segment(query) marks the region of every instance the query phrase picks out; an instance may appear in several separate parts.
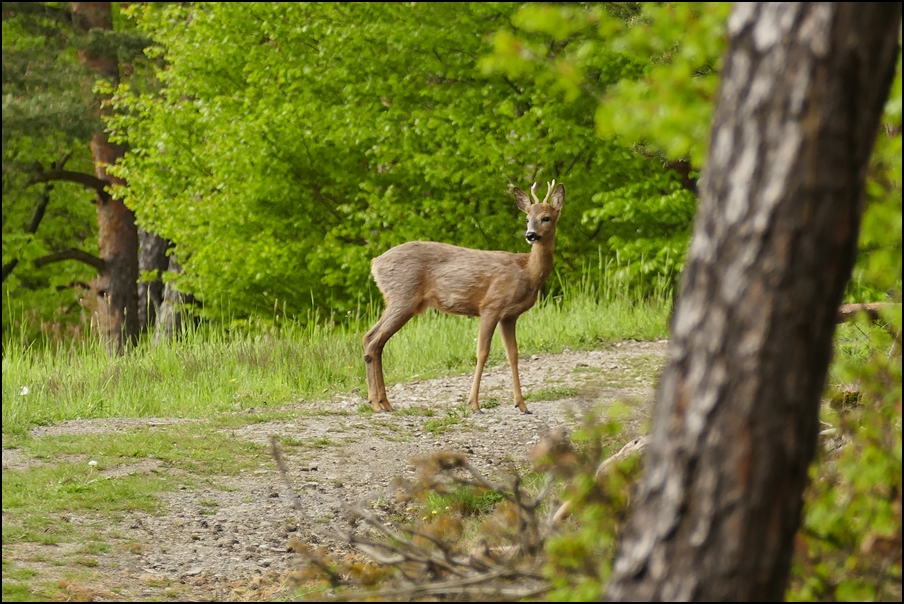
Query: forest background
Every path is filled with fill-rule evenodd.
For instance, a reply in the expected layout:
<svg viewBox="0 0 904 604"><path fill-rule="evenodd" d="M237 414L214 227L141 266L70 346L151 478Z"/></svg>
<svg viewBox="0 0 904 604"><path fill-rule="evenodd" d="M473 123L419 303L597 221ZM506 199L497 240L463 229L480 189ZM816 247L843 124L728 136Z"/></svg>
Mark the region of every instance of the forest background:
<svg viewBox="0 0 904 604"><path fill-rule="evenodd" d="M369 260L394 245L416 239L444 241L470 247L523 251L520 220L509 190L552 179L567 183L569 201L558 235L556 269L547 294L609 268L618 282L643 294L677 285L696 205L696 180L706 145L729 4L567 3L563 5L504 3L447 4L317 3L164 4L66 3L3 3L3 331L24 330L28 340L76 331L110 311L96 301L106 296L135 315L106 326L128 340L153 326L166 281L195 302L194 310L211 319L235 323L317 315L338 319L380 299L369 275ZM890 98L886 129L875 154L858 272L848 296L853 301L885 300L900 280L900 80ZM113 271L142 283L139 291L120 294L102 278ZM123 219L104 219L98 210L107 194L124 201ZM106 22L86 13L78 4L109 5ZM112 242L142 250L125 260Z"/></svg>
<svg viewBox="0 0 904 604"><path fill-rule="evenodd" d="M71 343L100 336L115 351L172 331L182 311L225 333L270 331L283 322L340 324L367 316L382 305L368 272L370 259L404 240L427 239L480 248L525 251L520 215L511 200L511 187L553 180L566 183L568 200L557 237L556 269L543 294L553 300L573 284L611 282L638 299L668 296L678 284L697 203L696 182L704 158L730 6L717 3L3 3L3 323L4 377L10 348L73 350ZM901 301L901 70L900 60L871 163L857 265L846 302ZM900 347L895 382L875 385L876 417L851 428L869 439L838 472L849 472L851 501L895 503L874 495L900 475ZM847 544L852 525L833 490L814 495L821 537ZM857 475L857 456L873 455L870 472ZM890 525L900 540L900 492ZM859 380L872 370L845 368ZM45 420L28 416L17 430ZM866 554L855 569L870 568Z"/></svg>
<svg viewBox="0 0 904 604"><path fill-rule="evenodd" d="M542 6L511 3L441 4L112 4L108 29L84 28L63 3L4 3L3 214L3 330L25 330L27 341L81 331L101 306L93 298L112 293L96 280L108 269L138 274L138 267L114 268L104 241L140 237L140 263L141 299L134 302L140 321L112 326L132 337L153 325L165 280L194 299L203 316L232 324L316 313L337 319L380 298L369 278L369 260L395 244L414 239L445 241L471 247L523 251L519 213L511 200L511 187L555 179L568 185L569 204L560 228L553 291L601 266L614 268L618 279L644 292L677 281L695 208L695 179L702 159L724 37L719 31L728 6L649 7L643 18L639 4ZM92 200L109 194L125 201L141 234L120 233L130 225L114 221L98 242L99 218ZM88 141L105 131L115 167L93 153ZM116 69L101 78L85 57L107 57Z"/></svg>

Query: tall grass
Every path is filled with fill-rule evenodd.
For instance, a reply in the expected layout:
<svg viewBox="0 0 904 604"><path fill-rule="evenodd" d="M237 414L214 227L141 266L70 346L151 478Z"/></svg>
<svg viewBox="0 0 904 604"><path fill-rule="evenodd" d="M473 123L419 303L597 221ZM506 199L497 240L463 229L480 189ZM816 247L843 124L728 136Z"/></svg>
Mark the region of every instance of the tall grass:
<svg viewBox="0 0 904 604"><path fill-rule="evenodd" d="M32 426L77 418L132 417L201 417L249 407L261 407L346 393L357 386L366 392L362 337L381 311L381 304L341 323L310 317L305 322L285 321L277 328L232 330L207 323L188 330L174 341L155 346L145 342L121 357L111 357L96 339L82 340L66 348L49 346L27 347L15 336L4 341L2 367L2 417L4 434L21 434ZM609 277L611 267L600 266L599 273L581 283L560 287L561 295L542 299L517 322L521 355L598 347L613 340L665 338L669 296L664 288L645 298L618 287ZM478 320L429 312L414 319L388 342L383 360L388 384L420 377L473 371ZM504 351L498 339L493 344L489 365L504 363Z"/></svg>

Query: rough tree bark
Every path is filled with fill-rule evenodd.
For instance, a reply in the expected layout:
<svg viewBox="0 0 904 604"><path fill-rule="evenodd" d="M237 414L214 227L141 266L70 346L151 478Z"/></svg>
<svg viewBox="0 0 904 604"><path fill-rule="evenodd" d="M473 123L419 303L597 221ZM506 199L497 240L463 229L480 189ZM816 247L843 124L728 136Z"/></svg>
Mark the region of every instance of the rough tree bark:
<svg viewBox="0 0 904 604"><path fill-rule="evenodd" d="M121 351L125 345L136 344L139 332L138 299L138 233L133 212L121 201L108 195L98 194L96 200L98 223L99 252L105 267L98 273L97 290L101 312L98 321L112 351ZM115 163L124 153L123 148L110 142L103 131L93 133L90 144L96 175L100 179L112 185L123 183L107 173L106 167ZM76 21L86 32L92 29L113 30L110 2L72 2L71 7ZM104 79L115 85L119 80L119 65L116 57L82 48L78 54L80 61Z"/></svg>
<svg viewBox="0 0 904 604"><path fill-rule="evenodd" d="M728 23L730 37L707 162L701 183L701 202L683 277L683 288L673 321L668 363L659 382L644 472L606 591L605 600L771 601L784 598L808 470L817 442L819 405L830 357L838 308L855 259L866 170L898 55L901 3L860 3L736 3Z"/></svg>
<svg viewBox="0 0 904 604"><path fill-rule="evenodd" d="M184 309L188 306L194 306L196 302L193 296L181 292L174 286L173 281L165 283L162 301L157 318L153 340L154 345L171 340L182 332L185 313ZM182 269L175 256L169 255L169 272L176 274L180 273Z"/></svg>
<svg viewBox="0 0 904 604"><path fill-rule="evenodd" d="M142 332L152 329L155 324L164 296L164 286L162 278L163 273L168 269L170 262L167 251L170 246L170 242L157 234L139 229L139 271L157 271L157 278L152 281L139 281L138 286L138 305L139 327Z"/></svg>

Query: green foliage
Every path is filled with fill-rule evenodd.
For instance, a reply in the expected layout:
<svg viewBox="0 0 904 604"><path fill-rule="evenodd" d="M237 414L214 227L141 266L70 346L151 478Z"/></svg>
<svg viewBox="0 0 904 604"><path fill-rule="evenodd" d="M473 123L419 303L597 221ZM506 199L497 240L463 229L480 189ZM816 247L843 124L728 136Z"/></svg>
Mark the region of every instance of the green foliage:
<svg viewBox="0 0 904 604"><path fill-rule="evenodd" d="M842 331L829 394L831 405L823 410L823 445L817 462L811 469L812 483L806 495L804 524L797 541L792 577L787 599L794 601L893 601L901 599L902 471L901 393L902 373L900 336L902 321L901 307L884 315L884 327L853 325Z"/></svg>
<svg viewBox="0 0 904 604"><path fill-rule="evenodd" d="M96 274L96 270L83 263L71 261L60 262L37 268L30 264L32 260L62 250L75 248L97 255L96 211L91 198L81 186L70 183L56 183L52 185L37 185L22 189L17 188L25 182L24 174L4 174L2 260L3 265L17 261L15 268L3 282L2 322L4 334L24 335L31 341L42 338L69 341L83 331L91 315L79 304L87 285ZM41 225L35 234L25 233L45 195L50 196ZM70 170L82 166L86 170L92 170L87 154L80 153L66 165ZM22 153L22 157L35 157L30 150ZM48 162L54 161L49 152L44 157ZM29 142L21 139L16 142L16 146Z"/></svg>
<svg viewBox="0 0 904 604"><path fill-rule="evenodd" d="M891 298L900 303L902 287L902 67L900 48L897 69L883 117L883 124L878 135L867 175L866 190L866 206L861 227L859 244L860 252L854 278L848 288L847 297L850 301L883 301Z"/></svg>
<svg viewBox="0 0 904 604"><path fill-rule="evenodd" d="M13 158L7 156L7 147L10 143L26 137L38 143L47 141L60 145L88 139L92 133L102 127L99 118L89 109L90 101L85 98L85 83L92 81L88 70L78 63L75 40L78 36L65 9L49 7L39 3L22 2L18 3L4 3L2 27L3 51L3 154L4 176L9 172ZM56 150L62 155L64 148Z"/></svg>
<svg viewBox="0 0 904 604"><path fill-rule="evenodd" d="M116 171L129 185L119 193L136 212L140 224L172 240L185 269L179 285L202 299L208 316L222 316L227 306L238 315L262 314L276 304L299 316L311 307L342 312L379 295L369 284L369 260L395 244L414 239L441 240L471 247L528 251L520 233L523 221L512 203L509 187L556 179L567 184L568 196L557 238L557 268L566 279L577 278L587 259L601 252L610 260L625 240L646 239L624 263L644 257L649 275L677 270L693 209L693 195L680 189L680 176L653 159L598 135L593 117L598 102L591 95L574 95L556 79L482 68L481 58L491 55L500 28L527 33L544 57L582 46L582 30L565 35L558 30L570 22L567 15L541 27L518 12L519 5L499 3L300 3L235 5L198 3L154 8L135 5L131 11L142 31L160 43L153 53L167 61L161 94L141 94L122 86L115 102L124 115L109 122L114 134L133 149ZM600 55L591 61L601 85L641 73L636 60L595 46ZM663 205L668 216L637 231L638 222L600 211L600 205L624 199L647 217ZM576 4L565 7L576 14L584 10Z"/></svg>
<svg viewBox="0 0 904 604"><path fill-rule="evenodd" d="M560 471L565 468L570 469L573 476L566 489L566 495L574 521L547 542L545 574L552 587L548 601L596 601L600 599L612 568L619 532L628 512L630 491L640 474L640 455L636 454L610 465L598 481L594 476L599 463L617 451L624 442L623 426L616 420L600 421L589 415L571 438L576 446L576 455L565 464L560 460L548 460L558 465Z"/></svg>
<svg viewBox="0 0 904 604"><path fill-rule="evenodd" d="M148 40L130 30L114 8L114 21L121 30L84 32L78 27L66 3L11 2L3 4L3 34L2 201L3 216L2 265L15 267L3 282L3 333L28 331L29 339L45 338L70 340L86 328L90 314L81 310L80 298L97 270L79 262L65 261L34 267L31 260L56 252L74 248L97 256L97 230L94 191L69 181L41 182L41 173L55 168L92 176L95 171L88 145L91 135L103 129L99 115L100 97L94 93L95 77L78 59L78 51L102 52L118 57L131 85L147 88L148 67L142 56ZM35 233L28 232L41 206L47 207Z"/></svg>
<svg viewBox="0 0 904 604"><path fill-rule="evenodd" d="M610 36L612 48L633 55L645 65L641 78L620 80L601 102L596 115L598 129L602 133L613 132L623 140L663 152L670 159L688 159L697 170L703 165L709 139L712 110L715 102L720 65L726 46L725 24L731 4L726 2L701 3L644 3L643 12L636 21L627 22L613 18L601 19L600 29Z"/></svg>
<svg viewBox="0 0 904 604"><path fill-rule="evenodd" d="M3 27L3 121L2 125L3 215L2 264L18 262L14 271L3 282L3 330L47 328L48 334L80 321L79 288L71 285L89 281L95 270L77 263L66 262L37 269L31 266L31 260L62 249L76 248L96 252L96 225L95 210L83 188L70 183L29 185L37 165L47 167L69 153L74 154L65 167L71 170L93 171L86 145L80 147L101 124L84 95L85 86L90 87L90 76L76 59L71 25L52 9L45 11L39 3L4 3ZM45 195L51 197L41 225L35 235L25 232Z"/></svg>
<svg viewBox="0 0 904 604"><path fill-rule="evenodd" d="M521 32L501 30L496 34L493 55L481 61L485 70L502 70L510 76L531 74L541 83L552 83L573 100L583 96L594 100L597 131L602 138L617 137L627 145L662 153L670 160L688 159L697 170L703 164L718 81L719 66L726 44L725 24L731 3L606 3L577 5L528 3L513 16L513 23ZM555 53L548 53L543 42L528 34L546 33L559 44Z"/></svg>
<svg viewBox="0 0 904 604"><path fill-rule="evenodd" d="M596 132L603 139L621 145L621 160L605 166L625 177L623 181L601 172L599 180L615 185L594 193L594 206L583 213L582 223L604 241L604 254L618 259L623 268L619 278L644 285L665 276L674 287L682 267L696 205L696 195L691 190L706 153L713 104L718 83L718 70L726 39L724 27L730 3L609 3L578 6L529 3L516 12L512 22L523 31L499 30L494 41L494 53L480 62L485 71L533 77L537 83L562 90L566 99L589 107L594 112ZM560 43L552 53L533 36L544 31ZM649 161L659 163L660 170L650 170Z"/></svg>

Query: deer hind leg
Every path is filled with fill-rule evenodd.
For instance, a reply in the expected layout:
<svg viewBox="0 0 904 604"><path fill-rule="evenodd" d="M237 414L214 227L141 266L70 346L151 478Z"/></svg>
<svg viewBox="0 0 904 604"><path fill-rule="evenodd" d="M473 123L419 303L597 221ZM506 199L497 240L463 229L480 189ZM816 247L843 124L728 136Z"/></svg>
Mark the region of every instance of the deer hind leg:
<svg viewBox="0 0 904 604"><path fill-rule="evenodd" d="M375 412L392 411L393 409L387 398L382 363L382 354L386 342L417 313L407 309L387 307L380 319L374 326L363 338L365 352L364 356L368 386L368 398Z"/></svg>
<svg viewBox="0 0 904 604"><path fill-rule="evenodd" d="M500 331L507 356L510 365L512 377L514 400L515 405L522 413L527 414L531 413L527 408L521 389L518 366L518 349L516 337L516 325L517 317L504 319L499 323Z"/></svg>
<svg viewBox="0 0 904 604"><path fill-rule="evenodd" d="M477 341L477 364L473 382L469 397L469 406L475 412L480 413L479 396L479 388L484 366L489 355L491 340L496 327L497 321L496 317L481 316Z"/></svg>

